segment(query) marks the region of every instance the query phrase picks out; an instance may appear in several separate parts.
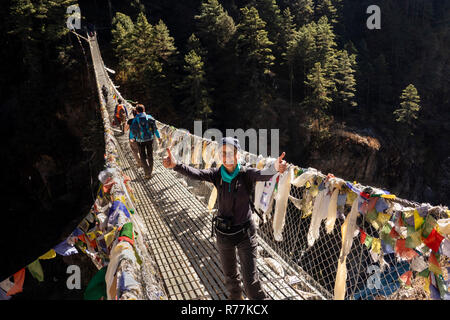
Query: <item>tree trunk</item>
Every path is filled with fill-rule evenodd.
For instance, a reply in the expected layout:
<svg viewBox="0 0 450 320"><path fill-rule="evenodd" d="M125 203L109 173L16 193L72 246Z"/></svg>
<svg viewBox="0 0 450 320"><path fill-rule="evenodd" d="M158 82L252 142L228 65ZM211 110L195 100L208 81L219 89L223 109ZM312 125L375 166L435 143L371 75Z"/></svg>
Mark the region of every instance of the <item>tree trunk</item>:
<svg viewBox="0 0 450 320"><path fill-rule="evenodd" d="M112 18L113 20L112 13L112 7L111 2L112 1L108 0L108 5L110 20L110 24L112 27Z"/></svg>

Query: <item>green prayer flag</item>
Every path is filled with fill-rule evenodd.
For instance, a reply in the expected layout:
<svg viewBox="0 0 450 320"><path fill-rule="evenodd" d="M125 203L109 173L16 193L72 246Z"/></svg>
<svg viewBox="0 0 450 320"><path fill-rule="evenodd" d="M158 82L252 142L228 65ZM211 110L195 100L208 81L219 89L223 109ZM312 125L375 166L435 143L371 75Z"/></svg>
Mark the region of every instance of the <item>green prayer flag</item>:
<svg viewBox="0 0 450 320"><path fill-rule="evenodd" d="M381 237L385 236L389 236L390 233L392 229L392 227L389 223L385 223L383 226L381 231L380 234Z"/></svg>
<svg viewBox="0 0 450 320"><path fill-rule="evenodd" d="M28 265L27 267L30 272L34 278L38 280L39 282L43 282L44 280L44 275L42 267L39 261L39 259L36 260Z"/></svg>
<svg viewBox="0 0 450 320"><path fill-rule="evenodd" d="M365 219L370 223L376 220L378 216L378 214L375 208L374 208L366 214Z"/></svg>
<svg viewBox="0 0 450 320"><path fill-rule="evenodd" d="M414 226L406 225L407 230L407 234L408 236L414 234L418 231L420 230L416 230ZM419 235L421 233L420 231Z"/></svg>
<svg viewBox="0 0 450 320"><path fill-rule="evenodd" d="M428 278L430 272L428 268L427 268L423 270L419 273L418 274L418 275L423 277Z"/></svg>
<svg viewBox="0 0 450 320"><path fill-rule="evenodd" d="M408 232L408 235L405 242L405 247L407 248L411 248L413 249L417 247L422 243L421 236L421 232L419 231L411 233Z"/></svg>
<svg viewBox="0 0 450 320"><path fill-rule="evenodd" d="M107 265L97 272L94 276L90 281L85 291L84 296L84 300L100 300L102 297L106 299L107 297L105 277L107 269Z"/></svg>
<svg viewBox="0 0 450 320"><path fill-rule="evenodd" d="M133 247L137 263L140 265L142 265L142 261L143 262L135 247Z"/></svg>
<svg viewBox="0 0 450 320"><path fill-rule="evenodd" d="M121 230L119 234L119 237L125 236L131 239L133 239L133 226L132 222L129 222L123 225Z"/></svg>
<svg viewBox="0 0 450 320"><path fill-rule="evenodd" d="M430 215L428 215L422 227L422 236L425 238L427 238L433 229L437 224L437 221Z"/></svg>
<svg viewBox="0 0 450 320"><path fill-rule="evenodd" d="M443 297L444 297L447 291L446 292L446 287L444 283L444 279L442 275L435 275L436 282L442 298Z"/></svg>
<svg viewBox="0 0 450 320"><path fill-rule="evenodd" d="M423 255L427 255L429 250L429 248L427 246L423 246L418 249L422 252Z"/></svg>
<svg viewBox="0 0 450 320"><path fill-rule="evenodd" d="M367 235L364 243L368 249L371 249L373 238L374 237L372 237L368 235Z"/></svg>
<svg viewBox="0 0 450 320"><path fill-rule="evenodd" d="M389 223L385 223L383 226L381 231L380 232L380 237L383 242L389 245L393 248L395 248L395 239L393 239L390 235L392 228L392 227Z"/></svg>

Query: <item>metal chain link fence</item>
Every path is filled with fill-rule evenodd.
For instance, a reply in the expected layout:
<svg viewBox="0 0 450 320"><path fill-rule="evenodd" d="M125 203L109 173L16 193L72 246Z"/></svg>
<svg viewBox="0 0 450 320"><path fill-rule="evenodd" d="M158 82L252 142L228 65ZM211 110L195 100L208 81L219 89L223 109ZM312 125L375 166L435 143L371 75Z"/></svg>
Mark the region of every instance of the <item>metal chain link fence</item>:
<svg viewBox="0 0 450 320"><path fill-rule="evenodd" d="M258 232L259 236L288 264L307 278L308 282L327 299L333 299L336 275L342 242L341 228L345 218L351 209L351 205L345 205L345 212L337 217L333 232L328 234L325 230L324 222L321 224L319 237L312 246L308 247L307 236L311 221L311 216L295 205L289 199L287 208L282 236L282 241L275 241L273 234L273 214L276 200L274 200L273 206L266 222L261 225ZM410 263L397 258L395 253L384 254L384 261L388 264L384 268L379 262L372 259L370 249L360 241L360 235L354 237L352 246L346 260L347 273L345 298L370 300L375 299L412 298L425 298L422 286L414 288L414 293L400 294L404 287L400 281L400 276L410 269ZM189 180L188 185L192 186L191 191L207 205L213 186L203 182L193 181L179 174L180 179ZM366 220L364 215L358 215L357 228L364 230L368 235L380 239L380 231L376 229ZM303 201L310 189L306 187L296 187L292 185L290 189L290 199ZM177 148L177 144L171 141L170 145L174 147L177 160L190 159L195 146L194 143L190 149ZM163 134L163 140L169 138L164 134L174 134L177 130L169 125L157 122L157 126ZM155 144L156 153L161 156L165 156L165 147L170 144L159 145ZM433 214L436 219L445 218L445 210L438 210ZM258 157L243 151L243 156L247 161ZM201 169L206 167L204 161L200 164L185 163ZM442 257L441 266L448 266L448 258ZM184 157L183 150L189 152L191 156ZM405 201L407 205L418 206L418 204ZM255 162L243 163L255 167ZM316 180L316 184L320 184L320 174ZM194 140L193 135L186 133ZM173 128L172 130L165 130L164 128ZM182 143L180 138L178 144ZM449 278L446 274L444 278ZM312 203L314 206L314 197Z"/></svg>

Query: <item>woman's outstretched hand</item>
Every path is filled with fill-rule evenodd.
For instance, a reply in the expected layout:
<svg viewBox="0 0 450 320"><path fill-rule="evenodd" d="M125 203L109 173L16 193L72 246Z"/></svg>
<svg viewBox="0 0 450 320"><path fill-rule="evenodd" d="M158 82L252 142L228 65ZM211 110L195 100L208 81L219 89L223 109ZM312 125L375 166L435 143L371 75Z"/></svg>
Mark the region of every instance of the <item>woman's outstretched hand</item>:
<svg viewBox="0 0 450 320"><path fill-rule="evenodd" d="M163 165L166 169L167 168L171 169L175 167L177 163L175 159L171 153L170 149L168 148L166 148L167 152L167 158L166 156L163 160Z"/></svg>
<svg viewBox="0 0 450 320"><path fill-rule="evenodd" d="M283 173L284 173L287 167L287 164L285 160L283 160L284 156L285 156L285 152L283 152L280 156L275 163L275 168L278 172Z"/></svg>

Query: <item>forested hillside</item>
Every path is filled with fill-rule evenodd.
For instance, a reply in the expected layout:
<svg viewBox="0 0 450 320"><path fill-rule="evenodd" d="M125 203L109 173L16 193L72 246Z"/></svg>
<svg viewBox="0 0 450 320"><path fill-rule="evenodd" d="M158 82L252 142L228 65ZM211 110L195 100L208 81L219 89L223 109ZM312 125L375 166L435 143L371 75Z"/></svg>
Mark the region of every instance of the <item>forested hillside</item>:
<svg viewBox="0 0 450 320"><path fill-rule="evenodd" d="M88 68L83 51L75 36L66 29L66 8L76 1L41 1L37 4L31 1L12 0L3 2L1 7L0 36L3 47L0 53L2 64L0 81L2 121L1 131L3 139L1 157L2 180L1 189L3 212L3 235L7 240L3 241L1 249L4 255L0 271L0 279L4 279L28 264L66 238L91 208L97 186L96 177L104 163L103 127L98 110L98 95L95 90L93 76ZM48 269L46 276L50 279L58 273L66 274L61 258ZM57 283L50 281L44 285L50 288Z"/></svg>
<svg viewBox="0 0 450 320"><path fill-rule="evenodd" d="M109 65L118 71L115 79L124 94L149 106L151 113L162 121L192 130L194 120L202 120L205 128L280 128L280 146L287 151L287 160L303 166L311 166L346 178L384 187L403 197L419 201L449 203L450 181L449 111L450 1L395 1L287 0L231 1L227 0L189 1L111 1L81 2L86 22L95 23ZM381 8L381 30L369 30L365 24L369 16L365 10L374 3Z"/></svg>

